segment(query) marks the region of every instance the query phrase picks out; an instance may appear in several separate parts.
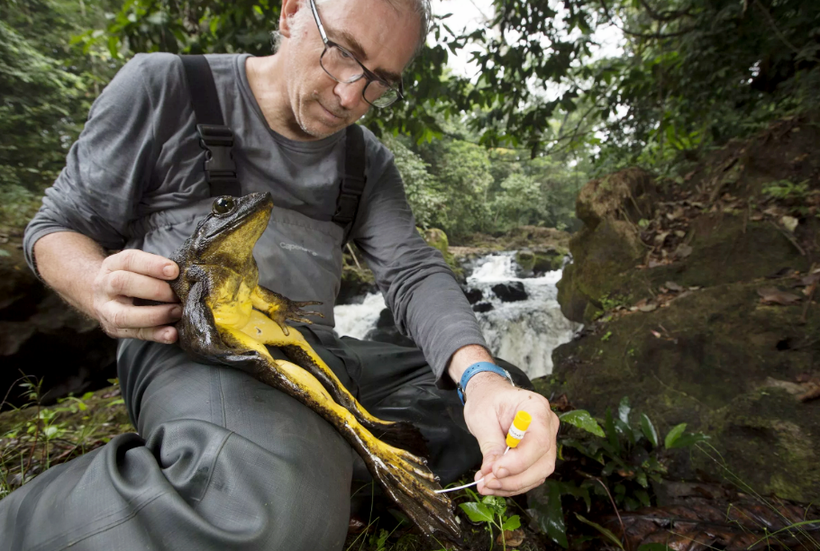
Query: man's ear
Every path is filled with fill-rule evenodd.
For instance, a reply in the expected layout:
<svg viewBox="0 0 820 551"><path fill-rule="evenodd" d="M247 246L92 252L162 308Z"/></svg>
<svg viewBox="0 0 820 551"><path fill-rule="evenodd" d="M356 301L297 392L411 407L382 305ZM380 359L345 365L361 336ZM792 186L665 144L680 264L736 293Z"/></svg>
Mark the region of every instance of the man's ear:
<svg viewBox="0 0 820 551"><path fill-rule="evenodd" d="M301 6L301 3L308 0L283 0L280 13L279 32L283 37L291 38L291 27L290 22L292 21L292 17L297 13Z"/></svg>

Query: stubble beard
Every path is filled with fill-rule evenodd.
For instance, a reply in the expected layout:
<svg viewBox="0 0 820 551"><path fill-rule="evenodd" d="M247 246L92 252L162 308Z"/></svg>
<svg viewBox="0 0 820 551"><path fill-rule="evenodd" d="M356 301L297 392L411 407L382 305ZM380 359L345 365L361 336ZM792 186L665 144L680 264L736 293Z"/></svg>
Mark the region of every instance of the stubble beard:
<svg viewBox="0 0 820 551"><path fill-rule="evenodd" d="M292 98L291 103L294 109L295 122L305 135L318 139L327 137L337 132L342 128L350 124L345 115L340 116L345 120L344 124L334 128L329 128L309 112L311 108L326 109L335 115L339 114L337 109L333 109L321 102L319 92L313 85L309 84L310 93L306 93L303 89L291 90ZM296 51L305 46L306 37L303 31L308 22L304 15L302 18L294 22L295 26L291 39L291 45ZM296 83L307 83L310 71L298 60L293 60L291 73ZM327 77L322 70L320 77ZM319 65L319 59L315 58L315 63ZM317 107L313 107L313 103L319 103Z"/></svg>
<svg viewBox="0 0 820 551"><path fill-rule="evenodd" d="M320 100L318 91L315 90L309 94L306 94L299 103L299 109L300 113L297 119L297 123L304 133L318 139L327 137L337 132L349 124L346 117L342 115L344 123L334 128L328 127L315 118L311 116L308 112L313 103L317 103L319 109L325 108L336 116L335 110L327 109Z"/></svg>

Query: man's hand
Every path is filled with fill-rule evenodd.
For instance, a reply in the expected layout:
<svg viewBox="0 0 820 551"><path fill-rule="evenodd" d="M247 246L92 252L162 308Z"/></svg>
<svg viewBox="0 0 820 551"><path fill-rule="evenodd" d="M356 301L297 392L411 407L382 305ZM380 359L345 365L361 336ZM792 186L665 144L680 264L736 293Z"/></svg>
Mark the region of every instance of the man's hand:
<svg viewBox="0 0 820 551"><path fill-rule="evenodd" d="M465 391L466 399L464 415L468 428L478 441L483 457L481 469L476 475L475 480L484 479L477 487L479 493L486 495L510 496L523 493L544 483L545 479L554 471L556 456L556 441L559 423L558 418L552 411L546 398L536 393L514 387L504 378L493 373L479 373L470 380ZM518 410L524 410L532 416L532 421L523 439L517 447L504 454L507 446L505 438Z"/></svg>
<svg viewBox="0 0 820 551"><path fill-rule="evenodd" d="M105 258L93 283L93 304L94 316L108 335L117 338L131 338L172 344L178 339L177 330L169 325L181 319L182 308L168 282L178 276L179 268L174 262L164 257L137 250L126 250ZM133 299L140 299L168 304L136 306Z"/></svg>
<svg viewBox="0 0 820 551"><path fill-rule="evenodd" d="M181 307L168 282L178 276L179 269L175 262L163 257L137 250L127 250L108 257L102 248L91 239L78 233L65 231L45 235L35 243L34 254L40 275L61 297L74 307L97 320L108 335L119 338L133 338L168 343L176 342L178 336L175 328L169 325L181 319ZM138 306L133 303L136 298L165 304Z"/></svg>
<svg viewBox="0 0 820 551"><path fill-rule="evenodd" d="M465 401L464 415L467 426L478 442L483 456L481 470L475 475L475 480L485 479L477 485L478 492L485 495L509 496L520 494L542 484L555 468L557 437L559 419L552 411L546 398L536 393L514 387L503 376L490 372L480 372L471 378L464 389ZM481 361L495 361L482 346L470 345L460 349L453 355L448 370L450 377L457 382L470 364ZM522 441L505 455L507 433L518 410L523 410L531 415L532 421Z"/></svg>

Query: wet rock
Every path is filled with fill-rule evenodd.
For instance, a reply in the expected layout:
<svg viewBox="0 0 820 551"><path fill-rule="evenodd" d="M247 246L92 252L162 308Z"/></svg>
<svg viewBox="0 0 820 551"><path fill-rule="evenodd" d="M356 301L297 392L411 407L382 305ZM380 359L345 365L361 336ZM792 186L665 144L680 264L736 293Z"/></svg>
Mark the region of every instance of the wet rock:
<svg viewBox="0 0 820 551"><path fill-rule="evenodd" d="M483 313L488 312L493 310L494 308L492 304L488 302L480 302L473 305L473 311L477 313Z"/></svg>
<svg viewBox="0 0 820 551"><path fill-rule="evenodd" d="M501 283L493 286L492 289L493 293L503 302L513 302L526 300L528 297L527 293L522 282L518 281L507 283Z"/></svg>
<svg viewBox="0 0 820 551"><path fill-rule="evenodd" d="M470 304L475 304L483 299L483 292L479 289L473 289L469 288L464 290L465 295Z"/></svg>
<svg viewBox="0 0 820 551"><path fill-rule="evenodd" d="M543 275L548 272L562 269L564 257L569 253L566 249L561 249L553 247L547 247L545 248L527 248L519 250L516 254L515 259L519 268L517 272L518 277L538 277Z"/></svg>

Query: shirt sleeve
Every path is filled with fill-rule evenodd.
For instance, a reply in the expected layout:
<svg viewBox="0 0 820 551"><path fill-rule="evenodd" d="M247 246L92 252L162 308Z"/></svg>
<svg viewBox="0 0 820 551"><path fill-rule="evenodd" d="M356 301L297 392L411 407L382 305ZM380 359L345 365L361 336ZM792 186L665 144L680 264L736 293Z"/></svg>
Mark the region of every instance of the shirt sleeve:
<svg viewBox="0 0 820 551"><path fill-rule="evenodd" d="M461 347L473 344L487 346L473 311L453 273L438 250L428 245L417 231L414 218L405 196L402 180L391 154L379 143L378 148L368 147L369 165L367 188L351 236L362 252L393 315L399 331L412 337L433 369L440 387L453 388L454 384L445 373L450 357Z"/></svg>
<svg viewBox="0 0 820 551"><path fill-rule="evenodd" d="M24 253L29 266L37 273L33 252L35 242L47 234L64 231L74 231L88 236L107 249L121 249L128 238L128 224L134 218L135 206L151 177L151 168L157 155L154 131L156 112L152 96L146 83L146 66L149 56L138 55L122 68L93 104L83 130L67 155L66 165L51 188L46 191L41 208L26 228L24 239Z"/></svg>

